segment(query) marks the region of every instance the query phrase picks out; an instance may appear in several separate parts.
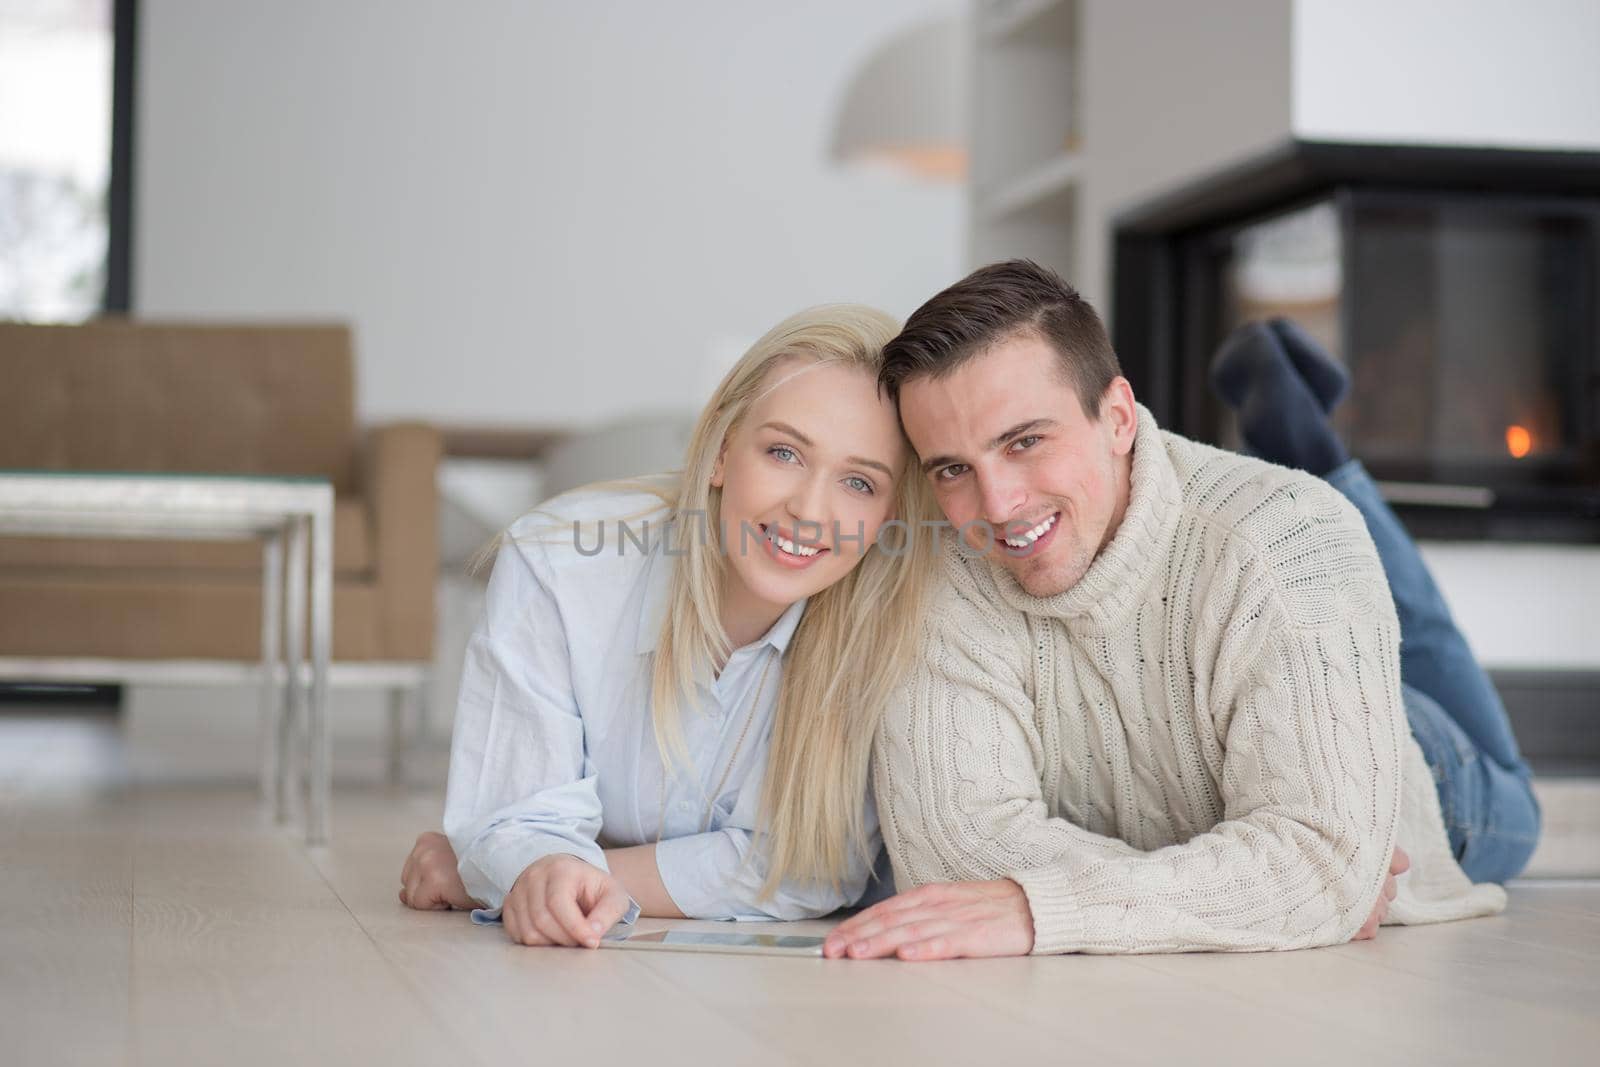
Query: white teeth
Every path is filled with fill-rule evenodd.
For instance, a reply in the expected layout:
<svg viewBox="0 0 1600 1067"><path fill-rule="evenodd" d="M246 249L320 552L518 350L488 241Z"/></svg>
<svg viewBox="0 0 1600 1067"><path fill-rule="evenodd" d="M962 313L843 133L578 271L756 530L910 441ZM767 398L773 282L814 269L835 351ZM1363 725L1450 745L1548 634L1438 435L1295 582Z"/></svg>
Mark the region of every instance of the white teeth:
<svg viewBox="0 0 1600 1067"><path fill-rule="evenodd" d="M1004 539L1006 544L1011 547L1021 549L1029 546L1045 533L1052 528L1056 520L1056 515L1051 515L1020 537L1008 537Z"/></svg>
<svg viewBox="0 0 1600 1067"><path fill-rule="evenodd" d="M771 539L781 550L789 554L807 558L815 556L821 551L817 548L799 545L776 534L771 534Z"/></svg>

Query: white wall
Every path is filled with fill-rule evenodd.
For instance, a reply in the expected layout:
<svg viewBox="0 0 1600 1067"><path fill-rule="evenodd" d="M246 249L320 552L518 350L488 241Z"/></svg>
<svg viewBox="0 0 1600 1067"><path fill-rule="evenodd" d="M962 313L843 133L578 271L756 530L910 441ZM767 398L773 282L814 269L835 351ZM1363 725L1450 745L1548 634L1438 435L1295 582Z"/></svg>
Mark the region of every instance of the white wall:
<svg viewBox="0 0 1600 1067"><path fill-rule="evenodd" d="M1295 0L1293 24L1293 124L1296 137L1321 140L1600 150L1600 5L1590 0L1454 0L1449 4L1387 0ZM1476 543L1427 543L1423 551L1478 656L1493 666L1600 668L1600 548Z"/></svg>
<svg viewBox="0 0 1600 1067"><path fill-rule="evenodd" d="M1600 145L1600 5L1591 0L1453 0L1449 3L1387 0L1295 0L1293 24L1293 126L1298 137L1321 140L1592 149Z"/></svg>
<svg viewBox="0 0 1600 1067"><path fill-rule="evenodd" d="M1337 140L1600 149L1600 4L1590 0L1535 0L1513 5L1493 0L1229 0L1188 5L1167 0L1080 0L1086 167L1079 205L1085 230L1077 282L1096 305L1109 310L1110 228L1116 213L1293 136ZM1600 548L1472 542L1424 544L1424 553L1478 657L1493 667L1600 667Z"/></svg>
<svg viewBox="0 0 1600 1067"><path fill-rule="evenodd" d="M145 316L319 317L352 320L358 332L360 414L369 420L414 415L456 423L575 423L645 408L696 407L731 357L782 316L814 302L857 299L903 315L959 274L964 210L959 188L841 169L824 158L833 115L852 69L893 32L952 9L956 0L821 0L795 5L693 0L578 3L420 0L146 0L141 6L134 299Z"/></svg>
<svg viewBox="0 0 1600 1067"><path fill-rule="evenodd" d="M1150 197L1288 139L1290 127L1290 9L1283 0L1206 0L1202 4L1165 0L1078 0L1085 174L1077 204L1082 228L1075 286L1109 318L1112 227L1117 214Z"/></svg>

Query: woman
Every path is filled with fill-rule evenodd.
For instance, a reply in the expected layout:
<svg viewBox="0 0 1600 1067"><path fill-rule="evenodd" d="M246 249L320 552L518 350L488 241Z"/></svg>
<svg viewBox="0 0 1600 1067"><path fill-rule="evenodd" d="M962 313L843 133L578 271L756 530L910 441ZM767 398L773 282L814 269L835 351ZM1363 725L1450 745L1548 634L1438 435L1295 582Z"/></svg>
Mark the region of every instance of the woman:
<svg viewBox="0 0 1600 1067"><path fill-rule="evenodd" d="M589 488L556 499L514 525L498 550L483 620L468 647L454 734L443 837L424 833L405 864L401 900L410 906L498 908L510 937L524 945L596 945L607 926L634 916L799 918L825 914L861 896L877 846L876 816L868 804L867 761L879 713L911 656L932 554L922 529L929 505L892 405L875 384L880 352L897 325L881 312L846 304L804 311L770 330L729 372L698 421L680 477Z"/></svg>

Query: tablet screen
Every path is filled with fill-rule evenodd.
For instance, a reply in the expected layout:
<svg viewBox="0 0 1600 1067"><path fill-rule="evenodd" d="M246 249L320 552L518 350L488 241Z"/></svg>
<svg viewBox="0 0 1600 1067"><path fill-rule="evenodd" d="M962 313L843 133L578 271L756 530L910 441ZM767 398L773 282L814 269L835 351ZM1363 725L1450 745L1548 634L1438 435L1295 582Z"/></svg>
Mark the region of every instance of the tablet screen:
<svg viewBox="0 0 1600 1067"><path fill-rule="evenodd" d="M824 938L817 936L787 935L714 931L676 930L658 930L645 933L609 934L602 943L612 947L649 947L653 948L713 951L721 950L767 952L791 954L820 955Z"/></svg>

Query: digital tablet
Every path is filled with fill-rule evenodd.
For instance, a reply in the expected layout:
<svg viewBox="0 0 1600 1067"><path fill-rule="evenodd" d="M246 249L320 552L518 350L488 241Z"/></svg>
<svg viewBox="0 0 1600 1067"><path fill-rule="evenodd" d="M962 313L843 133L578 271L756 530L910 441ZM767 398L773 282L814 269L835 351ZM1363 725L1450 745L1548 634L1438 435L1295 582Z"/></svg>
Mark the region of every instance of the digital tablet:
<svg viewBox="0 0 1600 1067"><path fill-rule="evenodd" d="M600 943L600 947L678 951L821 957L824 938L819 936L788 935L726 931L682 930L659 930L639 932L624 928L607 933Z"/></svg>

